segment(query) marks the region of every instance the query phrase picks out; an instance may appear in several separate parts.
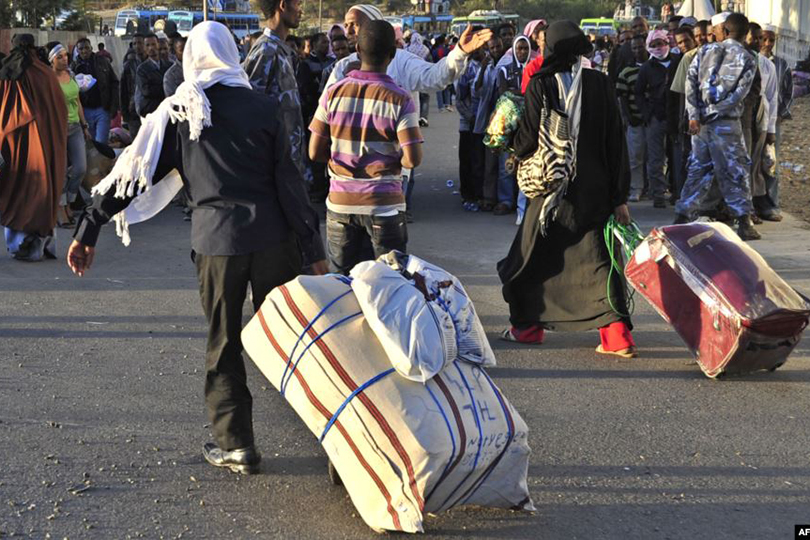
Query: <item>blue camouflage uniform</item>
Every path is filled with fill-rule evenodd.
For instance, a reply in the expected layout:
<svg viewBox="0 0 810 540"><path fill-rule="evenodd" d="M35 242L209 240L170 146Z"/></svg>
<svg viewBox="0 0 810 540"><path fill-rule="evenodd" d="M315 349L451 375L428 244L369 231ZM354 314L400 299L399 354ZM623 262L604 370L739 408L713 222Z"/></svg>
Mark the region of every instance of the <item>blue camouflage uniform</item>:
<svg viewBox="0 0 810 540"><path fill-rule="evenodd" d="M303 178L307 176L304 164L304 149L305 131L302 113L301 100L296 77L299 59L297 54L272 30L265 28L262 35L255 41L243 65L253 89L270 95L278 100L280 118L291 138L290 145L293 161L297 164Z"/></svg>
<svg viewBox="0 0 810 540"><path fill-rule="evenodd" d="M689 120L697 120L701 123L700 133L692 138L693 149L688 168L688 176L676 207L677 214L690 217L698 210L708 193L715 177L729 211L736 217L747 216L752 209L750 172L751 162L744 141L740 121L744 108L744 101L751 88L757 68L755 59L738 41L728 38L722 42L709 44L702 47L689 67L686 92L686 107Z"/></svg>

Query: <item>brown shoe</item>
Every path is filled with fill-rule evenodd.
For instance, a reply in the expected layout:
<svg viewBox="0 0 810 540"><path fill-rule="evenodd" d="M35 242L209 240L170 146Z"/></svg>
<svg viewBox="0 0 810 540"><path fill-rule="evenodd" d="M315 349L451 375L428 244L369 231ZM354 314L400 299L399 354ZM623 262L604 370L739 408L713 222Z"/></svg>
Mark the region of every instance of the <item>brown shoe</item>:
<svg viewBox="0 0 810 540"><path fill-rule="evenodd" d="M506 215L512 213L514 209L506 203L498 203L493 210L493 215Z"/></svg>

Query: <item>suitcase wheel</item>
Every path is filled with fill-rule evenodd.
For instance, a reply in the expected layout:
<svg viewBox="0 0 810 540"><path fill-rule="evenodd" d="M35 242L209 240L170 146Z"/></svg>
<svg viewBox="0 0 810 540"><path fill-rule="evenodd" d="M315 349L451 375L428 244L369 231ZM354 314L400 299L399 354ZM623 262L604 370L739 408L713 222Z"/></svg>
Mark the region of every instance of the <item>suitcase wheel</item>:
<svg viewBox="0 0 810 540"><path fill-rule="evenodd" d="M783 363L779 363L768 369L769 372L773 372L775 371L783 365Z"/></svg>
<svg viewBox="0 0 810 540"><path fill-rule="evenodd" d="M338 486L342 486L343 484L342 480L333 464L330 459L328 463L328 473L329 479L332 485Z"/></svg>

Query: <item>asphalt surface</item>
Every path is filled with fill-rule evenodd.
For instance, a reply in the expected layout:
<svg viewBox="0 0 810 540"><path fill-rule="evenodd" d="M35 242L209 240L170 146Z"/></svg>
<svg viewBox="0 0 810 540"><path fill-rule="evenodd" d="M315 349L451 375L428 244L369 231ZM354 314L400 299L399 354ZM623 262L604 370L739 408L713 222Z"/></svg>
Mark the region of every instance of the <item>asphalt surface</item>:
<svg viewBox="0 0 810 540"><path fill-rule="evenodd" d="M189 252L189 223L172 207L150 222L132 228L133 244L124 249L109 226L102 234L94 266L86 278L74 278L63 261L28 264L0 259L0 535L42 538L374 538L343 490L327 482L325 453L285 401L248 361L257 443L265 458L261 475L243 478L205 465L199 449L211 439L203 407L203 355L206 331ZM532 514L471 508L454 510L425 520L430 538L651 539L792 539L795 524L810 523L810 348L804 341L781 370L715 381L704 377L676 334L639 297L634 320L641 357L629 361L596 356L597 333L549 334L544 346L526 347L497 341L497 333L507 325L507 307L502 300L494 263L504 256L515 232L514 217L464 213L457 194L457 115L433 111L426 134L425 165L418 170L414 223L409 227L410 251L458 275L472 295L499 360L491 375L530 426L529 487L538 512ZM781 224L760 226L765 239L752 243L784 278L804 293L810 293L810 246L807 229L789 218ZM672 210L653 210L649 201L631 208L644 229L672 221ZM69 237L60 231L60 253L64 255Z"/></svg>

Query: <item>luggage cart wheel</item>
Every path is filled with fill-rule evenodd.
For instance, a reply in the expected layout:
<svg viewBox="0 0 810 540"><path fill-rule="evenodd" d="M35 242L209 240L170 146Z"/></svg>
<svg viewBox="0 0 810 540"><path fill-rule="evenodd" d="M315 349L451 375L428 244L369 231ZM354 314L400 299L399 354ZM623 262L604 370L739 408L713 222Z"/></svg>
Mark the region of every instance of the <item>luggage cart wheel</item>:
<svg viewBox="0 0 810 540"><path fill-rule="evenodd" d="M773 372L775 371L783 365L783 363L779 363L768 369L769 372Z"/></svg>
<svg viewBox="0 0 810 540"><path fill-rule="evenodd" d="M331 483L336 486L342 486L343 483L338 473L330 459L328 465L328 475Z"/></svg>

